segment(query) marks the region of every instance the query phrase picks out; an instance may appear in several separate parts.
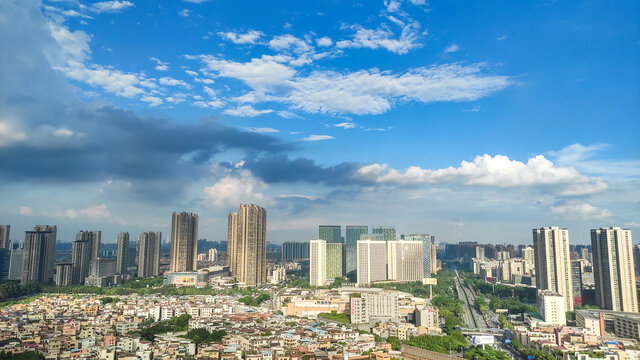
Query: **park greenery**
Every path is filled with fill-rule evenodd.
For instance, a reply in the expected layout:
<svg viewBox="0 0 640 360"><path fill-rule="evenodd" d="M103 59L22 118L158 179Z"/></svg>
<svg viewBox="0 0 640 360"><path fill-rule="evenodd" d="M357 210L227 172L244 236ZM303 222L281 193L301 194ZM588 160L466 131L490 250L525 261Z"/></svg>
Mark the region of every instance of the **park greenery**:
<svg viewBox="0 0 640 360"><path fill-rule="evenodd" d="M44 360L45 356L42 354L36 352L30 351L28 351L20 353L14 353L2 351L1 353L0 351L0 360Z"/></svg>
<svg viewBox="0 0 640 360"><path fill-rule="evenodd" d="M132 333L137 333L144 339L150 341L154 341L156 335L165 333L170 332L182 332L187 330L188 328L189 319L191 319L191 316L187 314L184 314L177 317L162 321L153 323L152 321L147 322L143 328Z"/></svg>
<svg viewBox="0 0 640 360"><path fill-rule="evenodd" d="M246 305L254 306L258 306L263 302L270 299L270 298L269 294L263 292L259 292L258 296L254 297L250 295L247 295L237 300L240 302Z"/></svg>
<svg viewBox="0 0 640 360"><path fill-rule="evenodd" d="M41 285L35 282L29 282L22 284L16 281L8 281L0 284L0 306L6 306L14 304L20 301L16 300L22 298L40 293L42 289Z"/></svg>
<svg viewBox="0 0 640 360"><path fill-rule="evenodd" d="M197 329L193 329L188 331L186 335L182 337L192 340L196 345L212 343L218 343L226 336L226 332L223 330L218 330L211 332L203 328L199 328Z"/></svg>
<svg viewBox="0 0 640 360"><path fill-rule="evenodd" d="M336 313L338 312L334 310L329 313L320 313L319 312L318 317L323 319L344 323L348 323L351 321L350 320L349 316L343 313Z"/></svg>
<svg viewBox="0 0 640 360"><path fill-rule="evenodd" d="M489 346L483 349L480 345L476 347L472 347L466 351L465 350L464 357L466 359L473 359L494 360L510 360L509 356L504 353L505 352L498 351Z"/></svg>

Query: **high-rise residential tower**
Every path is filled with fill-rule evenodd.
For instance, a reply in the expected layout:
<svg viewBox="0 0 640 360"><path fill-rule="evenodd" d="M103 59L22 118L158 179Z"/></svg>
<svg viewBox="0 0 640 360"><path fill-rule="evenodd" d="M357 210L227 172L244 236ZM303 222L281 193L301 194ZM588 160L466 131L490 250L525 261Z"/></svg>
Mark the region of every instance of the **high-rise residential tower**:
<svg viewBox="0 0 640 360"><path fill-rule="evenodd" d="M341 234L341 226L337 225L319 225L319 239L324 240L328 243L342 243Z"/></svg>
<svg viewBox="0 0 640 360"><path fill-rule="evenodd" d="M178 213L174 212L172 218L171 246L170 263L170 271L174 272L197 271L197 247L198 225L198 215L185 212Z"/></svg>
<svg viewBox="0 0 640 360"><path fill-rule="evenodd" d="M22 274L22 264L24 249L24 244L12 243L10 249L11 252L10 257L9 273L8 278L10 280L21 280Z"/></svg>
<svg viewBox="0 0 640 360"><path fill-rule="evenodd" d="M22 266L21 283L33 281L41 283L47 283L50 278L47 263L48 259L53 257L48 253L51 239L53 235L51 230L43 230L41 231L26 231L25 235Z"/></svg>
<svg viewBox="0 0 640 360"><path fill-rule="evenodd" d="M159 266L160 268L160 256L162 236L162 232L142 232L139 237L139 246L138 269L138 277L144 278L145 277L158 276L160 273Z"/></svg>
<svg viewBox="0 0 640 360"><path fill-rule="evenodd" d="M54 265L55 261L55 252L57 237L57 226L53 225L34 225L34 231L41 232L47 232L45 237L46 247L42 266L46 269L47 277L46 282L53 278L55 267ZM26 244L25 246L25 252L26 250Z"/></svg>
<svg viewBox="0 0 640 360"><path fill-rule="evenodd" d="M386 262L387 258L387 244L385 241L359 240L357 244L357 257L358 261L357 266L357 284L368 284L375 281L387 280L387 266Z"/></svg>
<svg viewBox="0 0 640 360"><path fill-rule="evenodd" d="M266 282L266 233L267 213L265 209L259 206L252 204L241 204L238 209L238 213L230 213L228 219L228 257L230 275L236 278L236 280L243 283L247 286L257 286Z"/></svg>
<svg viewBox="0 0 640 360"><path fill-rule="evenodd" d="M357 243L361 235L368 233L368 226L347 225L345 228L346 231L345 236L345 253L346 257L345 266L346 264L345 273L347 274L357 269Z"/></svg>
<svg viewBox="0 0 640 360"><path fill-rule="evenodd" d="M87 241L91 242L90 246L91 246L90 260L96 259L100 257L101 235L101 231L97 231L93 230L94 231L81 231L77 233L76 237L76 241Z"/></svg>
<svg viewBox="0 0 640 360"><path fill-rule="evenodd" d="M92 245L95 243L91 240L83 240L79 233L76 241L73 242L72 247L72 261L73 265L72 276L72 284L83 284L86 278L89 274L89 267L92 259L93 251Z"/></svg>
<svg viewBox="0 0 640 360"><path fill-rule="evenodd" d="M326 285L327 276L326 273L326 247L327 243L323 240L312 240L309 242L310 262L310 275L309 280L311 286L322 286Z"/></svg>
<svg viewBox="0 0 640 360"><path fill-rule="evenodd" d="M596 305L602 309L629 312L638 312L638 304L633 254L633 246L631 234L631 230L618 227L591 229L591 237L593 260L593 269L596 291Z"/></svg>
<svg viewBox="0 0 640 360"><path fill-rule="evenodd" d="M536 281L536 287L541 290L549 290L558 293L564 297L567 311L573 311L574 307L573 285L571 269L571 264L568 229L556 227L545 227L538 229L533 229L533 245L535 257Z"/></svg>
<svg viewBox="0 0 640 360"><path fill-rule="evenodd" d="M127 272L128 263L129 241L129 232L120 232L118 235L117 242L116 265L116 274L126 274Z"/></svg>
<svg viewBox="0 0 640 360"><path fill-rule="evenodd" d="M0 249L5 248L9 248L10 242L10 225L0 225Z"/></svg>

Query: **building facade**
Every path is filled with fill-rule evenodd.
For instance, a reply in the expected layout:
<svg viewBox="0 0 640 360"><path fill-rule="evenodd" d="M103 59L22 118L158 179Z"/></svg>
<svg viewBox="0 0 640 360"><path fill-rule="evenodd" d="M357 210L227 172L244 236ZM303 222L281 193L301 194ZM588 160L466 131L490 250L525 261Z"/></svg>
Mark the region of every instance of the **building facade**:
<svg viewBox="0 0 640 360"><path fill-rule="evenodd" d="M9 248L10 242L10 225L0 225L0 249L5 248Z"/></svg>
<svg viewBox="0 0 640 360"><path fill-rule="evenodd" d="M341 234L341 226L337 225L319 225L318 239L324 240L328 243L342 243Z"/></svg>
<svg viewBox="0 0 640 360"><path fill-rule="evenodd" d="M160 273L160 257L162 237L162 232L145 232L140 234L139 239L138 273L138 277L142 278L147 277L158 276Z"/></svg>
<svg viewBox="0 0 640 360"><path fill-rule="evenodd" d="M566 325L566 314L565 301L564 297L556 292L545 290L538 290L537 297L537 305L539 313L543 316L544 323L558 327Z"/></svg>
<svg viewBox="0 0 640 360"><path fill-rule="evenodd" d="M397 239L396 236L396 230L394 226L380 226L376 227L372 227L372 229L371 233L373 234L377 234L382 235L382 239L385 241L394 241Z"/></svg>
<svg viewBox="0 0 640 360"><path fill-rule="evenodd" d="M387 241L387 279L397 281L421 281L424 277L423 246L423 241Z"/></svg>
<svg viewBox="0 0 640 360"><path fill-rule="evenodd" d="M25 235L22 266L21 277L21 283L33 281L40 283L45 283L49 282L49 278L48 260L54 257L48 253L50 249L51 238L54 236L52 230L37 231L26 231Z"/></svg>
<svg viewBox="0 0 640 360"><path fill-rule="evenodd" d="M243 283L247 286L258 286L266 282L266 235L267 213L265 209L259 206L252 204L241 204L238 209L238 213L232 213L229 215L228 234L228 243L229 269L231 276L235 277L237 281Z"/></svg>
<svg viewBox="0 0 640 360"><path fill-rule="evenodd" d="M357 284L368 284L377 281L382 281L387 279L387 266L386 262L387 256L386 241L360 240L357 244Z"/></svg>
<svg viewBox="0 0 640 360"><path fill-rule="evenodd" d="M334 279L343 275L343 243L334 243L326 242L326 273L327 279Z"/></svg>
<svg viewBox="0 0 640 360"><path fill-rule="evenodd" d="M45 270L47 274L46 279L46 283L53 278L55 267L54 265L55 261L55 251L57 239L57 226L53 225L34 225L34 231L41 232L45 232L49 233L45 236L46 248L43 260L43 264L40 266L44 266Z"/></svg>
<svg viewBox="0 0 640 360"><path fill-rule="evenodd" d="M352 225L347 225L345 228L345 274L352 272L357 270L357 243L361 235L368 233L368 226Z"/></svg>
<svg viewBox="0 0 640 360"><path fill-rule="evenodd" d="M91 230L93 231L81 231L77 233L76 237L76 241L88 241L91 243L90 246L91 247L90 260L93 260L100 257L101 235L101 231Z"/></svg>
<svg viewBox="0 0 640 360"><path fill-rule="evenodd" d="M170 259L170 271L174 272L197 271L197 250L198 228L198 214L183 212L180 213L174 212L172 216L171 248Z"/></svg>
<svg viewBox="0 0 640 360"><path fill-rule="evenodd" d="M282 260L287 261L291 261L305 259L309 259L309 242L285 242L282 246Z"/></svg>
<svg viewBox="0 0 640 360"><path fill-rule="evenodd" d="M117 239L116 267L116 274L126 274L128 266L129 242L129 232L120 232Z"/></svg>
<svg viewBox="0 0 640 360"><path fill-rule="evenodd" d="M549 290L558 293L564 297L566 310L573 311L574 307L573 285L571 269L571 262L569 246L569 234L568 229L556 227L545 227L538 229L533 229L533 244L535 257L536 283L536 287L541 290Z"/></svg>
<svg viewBox="0 0 640 360"><path fill-rule="evenodd" d="M327 276L326 273L326 265L327 259L326 252L326 241L318 239L319 240L311 240L309 243L310 261L310 272L309 281L311 286L322 286L326 285Z"/></svg>
<svg viewBox="0 0 640 360"><path fill-rule="evenodd" d="M593 257L593 269L596 291L596 305L602 309L627 312L638 312L638 303L636 287L635 268L633 254L633 246L631 234L631 230L618 227L591 229L591 237Z"/></svg>
<svg viewBox="0 0 640 360"><path fill-rule="evenodd" d="M93 252L92 249L93 241L89 240L83 240L75 240L72 245L72 261L73 265L72 284L84 284L85 278L89 276L89 270L92 259Z"/></svg>

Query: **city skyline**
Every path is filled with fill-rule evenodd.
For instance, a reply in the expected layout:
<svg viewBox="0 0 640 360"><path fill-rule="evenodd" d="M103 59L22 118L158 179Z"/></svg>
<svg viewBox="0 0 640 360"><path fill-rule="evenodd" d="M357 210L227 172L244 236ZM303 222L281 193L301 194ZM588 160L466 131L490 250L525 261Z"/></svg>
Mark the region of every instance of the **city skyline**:
<svg viewBox="0 0 640 360"><path fill-rule="evenodd" d="M636 79L640 73L635 14L640 10L637 3L532 4L507 2L475 5L391 1L366 4L298 2L265 8L249 2L233 8L219 2L157 4L129 1L118 7L80 7L74 2L4 1L0 10L9 15L1 25L0 100L0 223L11 224L14 241L35 223L57 223L61 240L71 240L80 229L101 229L104 243L113 243L121 230L135 235L152 228L168 234L171 226L164 215L178 208L201 214L201 238L225 239L227 210L239 203L256 203L270 210L268 237L275 243L314 238L317 224L395 224L400 233L432 232L443 242L473 241L523 244L529 242L523 230L547 223L572 229L574 243L590 243L588 229L614 225L638 231L640 155L637 140L640 112ZM616 137L605 141L596 129L603 127Z"/></svg>

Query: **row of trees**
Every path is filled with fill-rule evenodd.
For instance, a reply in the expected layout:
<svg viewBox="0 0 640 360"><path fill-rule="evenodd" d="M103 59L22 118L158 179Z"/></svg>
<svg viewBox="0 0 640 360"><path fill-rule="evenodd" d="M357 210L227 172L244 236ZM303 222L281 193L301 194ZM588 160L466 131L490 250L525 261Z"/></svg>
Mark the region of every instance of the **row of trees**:
<svg viewBox="0 0 640 360"><path fill-rule="evenodd" d="M9 282L0 283L0 303L14 299L22 297L36 294L40 293L42 289L40 284L36 282L29 282L22 284L16 281L7 281Z"/></svg>

